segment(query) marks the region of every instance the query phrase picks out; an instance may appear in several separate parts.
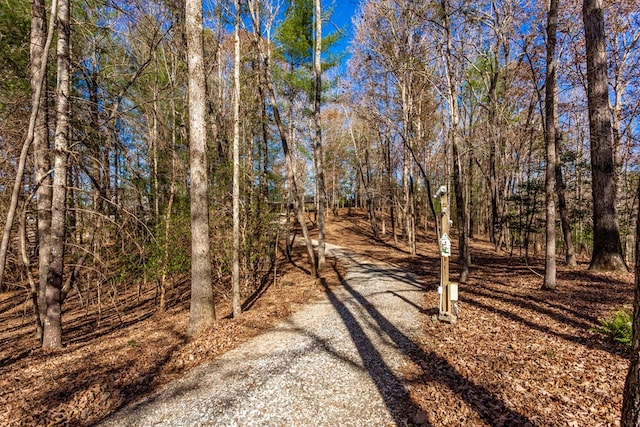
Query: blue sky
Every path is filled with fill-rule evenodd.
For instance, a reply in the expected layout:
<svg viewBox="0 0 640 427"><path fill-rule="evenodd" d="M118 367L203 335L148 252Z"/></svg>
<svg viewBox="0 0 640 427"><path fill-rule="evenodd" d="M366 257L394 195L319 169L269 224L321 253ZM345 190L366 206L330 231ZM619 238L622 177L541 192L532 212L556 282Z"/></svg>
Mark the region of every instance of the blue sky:
<svg viewBox="0 0 640 427"><path fill-rule="evenodd" d="M349 37L351 34L351 20L359 4L359 0L335 0L334 6L333 13L331 17L331 21L339 27L346 28L349 33ZM330 0L325 0L322 6L326 8L331 6Z"/></svg>
<svg viewBox="0 0 640 427"><path fill-rule="evenodd" d="M334 7L332 16L331 17L331 22L345 31L345 35L338 45L338 49L342 50L346 48L353 36L352 25L352 18L361 0L333 0ZM323 31L329 33L334 31L333 25L325 24L325 28ZM323 0L323 9L332 6L332 0Z"/></svg>

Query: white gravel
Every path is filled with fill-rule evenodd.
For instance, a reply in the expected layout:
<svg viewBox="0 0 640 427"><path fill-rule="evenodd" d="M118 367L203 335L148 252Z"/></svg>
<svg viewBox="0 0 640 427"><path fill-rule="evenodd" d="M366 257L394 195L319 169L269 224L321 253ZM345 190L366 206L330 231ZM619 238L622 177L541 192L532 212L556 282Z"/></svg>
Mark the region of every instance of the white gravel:
<svg viewBox="0 0 640 427"><path fill-rule="evenodd" d="M347 271L342 288L329 290L325 300L305 308L271 331L255 338L211 363L196 368L185 377L169 384L152 395L119 411L100 425L105 426L383 426L411 424L417 409L408 397L400 371L410 363L409 354L415 346L413 342L419 331L420 301L424 289L413 276L389 264L374 261L328 244L329 253L343 260Z"/></svg>

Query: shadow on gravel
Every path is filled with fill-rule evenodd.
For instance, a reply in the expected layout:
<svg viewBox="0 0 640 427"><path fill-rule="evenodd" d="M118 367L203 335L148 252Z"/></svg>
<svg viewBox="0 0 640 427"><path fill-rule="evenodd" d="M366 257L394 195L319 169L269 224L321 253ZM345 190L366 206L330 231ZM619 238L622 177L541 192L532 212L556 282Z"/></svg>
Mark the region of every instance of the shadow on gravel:
<svg viewBox="0 0 640 427"><path fill-rule="evenodd" d="M497 396L487 389L464 377L445 359L432 352L425 351L408 337L386 318L360 293L351 287L338 270L335 270L344 288L361 307L365 309L378 326L381 332L387 335L398 348L416 364L422 368L421 377L428 381L436 381L448 388L461 397L487 424L494 426L517 425L534 425L527 417L511 409ZM411 397L402 379L397 377L385 363L378 351L367 337L351 312L325 284L325 290L330 301L342 318L351 335L365 366L380 392L397 425L404 425L418 421L414 418L420 409L418 405ZM421 425L431 426L429 419L421 421ZM372 266L377 270L380 266ZM360 263L361 268L365 265Z"/></svg>
<svg viewBox="0 0 640 427"><path fill-rule="evenodd" d="M379 279L386 280L391 279L398 281L422 291L427 291L429 287L419 282L414 274L401 267L391 266L388 261L375 258L379 262L375 263L368 260L373 258L368 255L366 259L349 251L341 250L334 252L336 256L360 267L366 272L367 278L374 279Z"/></svg>
<svg viewBox="0 0 640 427"><path fill-rule="evenodd" d="M414 414L419 410L419 406L412 400L402 381L387 365L382 356L369 339L355 317L345 305L333 292L327 285L325 281L321 279L329 300L341 317L351 336L365 368L373 380L396 424L397 425L405 425L412 419ZM346 288L348 286L340 275L341 281ZM364 305L370 304L366 300Z"/></svg>

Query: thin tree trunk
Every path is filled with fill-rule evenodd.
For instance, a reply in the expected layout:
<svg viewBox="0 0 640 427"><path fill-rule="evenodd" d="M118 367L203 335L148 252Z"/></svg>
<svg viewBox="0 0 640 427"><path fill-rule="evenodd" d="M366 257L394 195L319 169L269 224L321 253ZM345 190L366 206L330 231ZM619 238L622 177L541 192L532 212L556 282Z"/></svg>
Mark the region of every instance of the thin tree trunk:
<svg viewBox="0 0 640 427"><path fill-rule="evenodd" d="M459 283L466 283L469 278L469 267L470 261L469 240L467 214L467 208L465 204L462 182L461 163L458 148L458 142L452 143L453 159L453 175L455 194L457 219L459 227L459 252L460 272Z"/></svg>
<svg viewBox="0 0 640 427"><path fill-rule="evenodd" d="M348 129L349 135L354 149L354 153L357 166L356 178L361 184L365 191L367 208L369 219L372 229L373 237L378 240L379 237L378 227L373 200L373 195L370 191L370 185L368 177L369 173L365 175L363 162L359 152L351 121L349 119ZM369 166L368 157L365 153L365 162L368 170ZM344 114L348 116L347 109L343 106Z"/></svg>
<svg viewBox="0 0 640 427"><path fill-rule="evenodd" d="M562 229L565 245L565 261L568 266L573 267L577 265L572 233L572 227L569 218L569 211L566 200L565 191L565 186L562 171L562 165L559 153L559 143L560 139L556 134L556 141L555 145L556 153L555 157L556 161L555 167L556 193L558 197L558 209L560 216Z"/></svg>
<svg viewBox="0 0 640 427"><path fill-rule="evenodd" d="M193 335L215 322L216 317L212 284L212 272L210 258L210 250L207 185L207 161L206 150L207 146L206 129L206 85L204 67L202 4L201 0L186 0L185 10L189 90L189 115L190 167L191 189L190 194L192 263L191 270L191 300L189 322L187 333Z"/></svg>
<svg viewBox="0 0 640 427"><path fill-rule="evenodd" d="M34 151L35 179L39 184L36 195L39 263L38 267L39 275L39 282L36 290L37 296L34 300L34 309L38 315L36 326L37 337L42 340L42 322L45 316L46 302L45 293L50 252L51 222L51 203L52 195L50 167L51 169L48 123L48 111L46 96L39 96L33 137ZM46 9L44 0L32 0L31 37L30 51L31 61L31 89L34 94L38 92L47 73L45 49L47 49ZM43 69L43 76L39 75Z"/></svg>
<svg viewBox="0 0 640 427"><path fill-rule="evenodd" d="M623 257L616 207L616 169L611 130L608 89L606 41L604 22L603 0L583 0L583 15L586 44L589 122L592 178L594 249L589 270L627 270Z"/></svg>
<svg viewBox="0 0 640 427"><path fill-rule="evenodd" d="M54 141L54 170L51 211L51 252L46 289L46 312L43 324L43 333L42 348L62 348L62 294L64 266L66 223L67 169L70 122L69 118L70 110L70 10L70 0L60 0L57 16L57 78L56 127Z"/></svg>
<svg viewBox="0 0 640 427"><path fill-rule="evenodd" d="M555 174L556 162L557 125L556 78L556 60L555 56L556 44L556 35L558 16L558 0L549 0L547 15L547 40L545 98L545 122L546 156L545 188L546 204L546 228L545 273L542 288L548 290L556 290L556 230L555 219L556 215L555 206L555 190L556 179Z"/></svg>
<svg viewBox="0 0 640 427"><path fill-rule="evenodd" d="M314 74L315 80L314 89L314 113L315 135L315 150L314 150L316 169L316 177L318 193L318 270L321 272L325 264L325 224L327 200L324 165L324 153L322 144L321 121L322 72L321 65L322 35L322 11L321 0L314 0L315 6L315 38L314 61Z"/></svg>
<svg viewBox="0 0 640 427"><path fill-rule="evenodd" d="M238 317L241 313L240 288L240 268L239 263L240 241L240 187L239 182L240 178L239 169L240 122L239 110L240 96L240 40L239 36L240 18L240 0L235 0L236 15L236 19L234 31L234 71L233 102L233 187L232 191L233 241L232 280L232 309L234 318Z"/></svg>
<svg viewBox="0 0 640 427"><path fill-rule="evenodd" d="M22 209L19 220L19 242L21 258L26 271L30 289L30 294L33 305L33 311L36 328L36 332L40 338L42 331L42 325L38 301L38 287L32 273L28 247L28 238L26 228L27 217L25 209L27 205L25 203L25 208Z"/></svg>

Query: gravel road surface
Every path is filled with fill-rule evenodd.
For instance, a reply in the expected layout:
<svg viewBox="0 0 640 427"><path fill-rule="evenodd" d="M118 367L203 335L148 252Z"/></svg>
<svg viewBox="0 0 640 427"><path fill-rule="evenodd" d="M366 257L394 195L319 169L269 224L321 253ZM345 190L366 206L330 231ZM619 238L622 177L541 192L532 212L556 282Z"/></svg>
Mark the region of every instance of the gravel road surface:
<svg viewBox="0 0 640 427"><path fill-rule="evenodd" d="M213 362L194 369L185 377L169 384L154 394L119 411L99 425L112 426L387 426L412 424L418 409L409 399L402 375L411 365L410 353L416 348L414 341L419 332L420 302L424 290L416 277L394 266L359 255L343 248L327 245L329 254L343 260L347 273L339 289L326 289L326 298L305 308L271 331L257 337Z"/></svg>

